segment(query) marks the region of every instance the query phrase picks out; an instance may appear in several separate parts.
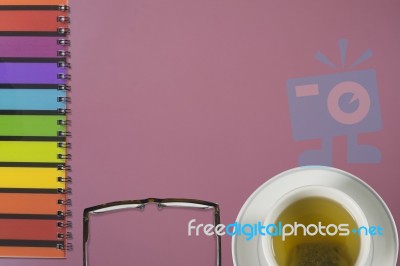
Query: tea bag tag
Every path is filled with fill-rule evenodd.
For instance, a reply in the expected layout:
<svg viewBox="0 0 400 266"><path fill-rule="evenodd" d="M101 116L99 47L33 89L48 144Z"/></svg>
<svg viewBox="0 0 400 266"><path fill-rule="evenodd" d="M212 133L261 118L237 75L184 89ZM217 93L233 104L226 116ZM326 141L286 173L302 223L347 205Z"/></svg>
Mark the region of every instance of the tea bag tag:
<svg viewBox="0 0 400 266"><path fill-rule="evenodd" d="M289 265L292 266L350 266L350 263L348 261L345 250L341 245L334 244L316 243L305 243L307 244L302 244L295 247L293 252L291 261Z"/></svg>

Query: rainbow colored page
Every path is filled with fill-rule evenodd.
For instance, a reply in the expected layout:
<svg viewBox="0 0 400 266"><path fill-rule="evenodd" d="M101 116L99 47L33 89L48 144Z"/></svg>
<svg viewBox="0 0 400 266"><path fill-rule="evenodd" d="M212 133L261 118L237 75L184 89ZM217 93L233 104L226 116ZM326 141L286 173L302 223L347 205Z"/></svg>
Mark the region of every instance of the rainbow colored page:
<svg viewBox="0 0 400 266"><path fill-rule="evenodd" d="M66 185L70 179L67 175L69 168L66 161L71 157L68 153L69 144L66 139L70 134L67 129L69 122L67 118L69 111L67 105L70 99L67 95L70 88L67 83L69 79L67 60L70 54L66 48L69 44L68 35L68 8L66 0L0 0L0 257L23 257L64 258L70 246L66 241L70 236L67 231L70 224L67 220L69 213L67 208L71 201L67 198L70 191Z"/></svg>

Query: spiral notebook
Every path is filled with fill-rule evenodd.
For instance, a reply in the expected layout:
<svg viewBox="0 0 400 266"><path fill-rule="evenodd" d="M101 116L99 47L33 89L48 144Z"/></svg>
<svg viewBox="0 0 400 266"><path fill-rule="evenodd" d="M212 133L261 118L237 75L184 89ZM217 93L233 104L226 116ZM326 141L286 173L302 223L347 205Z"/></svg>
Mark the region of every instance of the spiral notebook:
<svg viewBox="0 0 400 266"><path fill-rule="evenodd" d="M68 175L70 154L68 153L70 133L67 128L70 122L67 116L71 111L67 106L70 101L68 80L70 79L68 58L70 54L67 48L70 42L68 38L69 8L66 0L0 0L0 257L25 257L64 258L71 245L68 240L71 236L68 229L71 225L67 218L72 213L68 210L70 189L67 184L71 179Z"/></svg>

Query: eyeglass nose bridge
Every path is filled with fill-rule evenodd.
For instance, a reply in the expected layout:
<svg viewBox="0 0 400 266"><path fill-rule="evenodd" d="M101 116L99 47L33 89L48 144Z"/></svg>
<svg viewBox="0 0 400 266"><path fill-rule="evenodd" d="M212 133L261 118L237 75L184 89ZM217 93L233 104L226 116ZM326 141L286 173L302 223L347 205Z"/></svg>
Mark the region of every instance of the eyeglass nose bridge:
<svg viewBox="0 0 400 266"><path fill-rule="evenodd" d="M140 201L142 202L138 207L136 207L142 211L146 210L145 209L146 205L150 204L154 204L156 205L158 209L162 209L166 206L164 206L163 207L162 200L158 198L148 198Z"/></svg>

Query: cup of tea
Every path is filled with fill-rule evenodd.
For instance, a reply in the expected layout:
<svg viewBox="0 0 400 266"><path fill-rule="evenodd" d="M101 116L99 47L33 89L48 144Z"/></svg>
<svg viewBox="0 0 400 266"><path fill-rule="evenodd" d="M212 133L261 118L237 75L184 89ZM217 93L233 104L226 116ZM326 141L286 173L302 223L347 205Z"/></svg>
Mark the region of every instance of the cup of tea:
<svg viewBox="0 0 400 266"><path fill-rule="evenodd" d="M370 234L368 232L369 227L368 222L361 208L349 195L335 188L317 185L299 187L286 193L272 206L263 223L265 234L261 236L259 244L259 257L262 265L275 266L322 265L355 266L366 266L371 264L372 259L371 252L373 248Z"/></svg>

